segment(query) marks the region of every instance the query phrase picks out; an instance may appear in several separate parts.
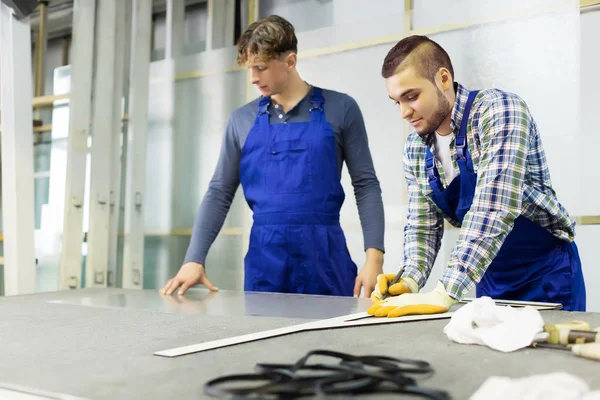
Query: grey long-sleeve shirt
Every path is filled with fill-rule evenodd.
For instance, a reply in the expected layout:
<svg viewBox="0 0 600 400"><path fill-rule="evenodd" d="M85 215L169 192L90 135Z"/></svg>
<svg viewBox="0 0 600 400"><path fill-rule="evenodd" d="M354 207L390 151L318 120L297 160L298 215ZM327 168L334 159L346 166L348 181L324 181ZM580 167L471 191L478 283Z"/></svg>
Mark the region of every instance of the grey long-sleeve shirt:
<svg viewBox="0 0 600 400"><path fill-rule="evenodd" d="M323 94L326 120L330 123L334 131L336 146L338 172L341 176L342 165L345 160L352 181L363 232L365 249L374 248L384 251L384 213L380 185L374 169L363 118L359 106L353 98L346 94L324 89ZM233 112L228 122L217 166L206 194L201 203L184 262L195 262L204 264L209 249L221 229L240 182L240 161L244 144L257 116L259 98L239 108ZM313 88L295 107L284 113L279 105L274 104L270 106L270 124L310 121L311 99Z"/></svg>

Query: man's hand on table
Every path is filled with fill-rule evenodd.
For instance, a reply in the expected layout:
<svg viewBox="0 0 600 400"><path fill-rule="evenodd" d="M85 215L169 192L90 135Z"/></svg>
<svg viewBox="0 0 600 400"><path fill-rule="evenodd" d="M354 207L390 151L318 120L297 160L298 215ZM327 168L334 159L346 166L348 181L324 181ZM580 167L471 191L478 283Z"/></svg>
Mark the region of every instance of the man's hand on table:
<svg viewBox="0 0 600 400"><path fill-rule="evenodd" d="M192 286L202 284L212 291L218 291L218 288L212 284L206 275L205 270L203 265L195 262L188 262L182 266L175 277L169 280L165 286L160 291L161 294L170 295L176 291L180 287L178 295L182 295Z"/></svg>
<svg viewBox="0 0 600 400"><path fill-rule="evenodd" d="M366 312L377 317L399 317L407 315L415 315L434 314L447 312L457 301L447 294L443 284L439 282L433 291L422 293L407 293L394 297L390 297L371 306Z"/></svg>
<svg viewBox="0 0 600 400"><path fill-rule="evenodd" d="M378 275L382 274L383 270L383 251L373 248L369 248L366 252L366 260L364 266L356 277L354 291L354 297L358 297L360 294L361 288L363 288L364 297L368 297L376 285Z"/></svg>

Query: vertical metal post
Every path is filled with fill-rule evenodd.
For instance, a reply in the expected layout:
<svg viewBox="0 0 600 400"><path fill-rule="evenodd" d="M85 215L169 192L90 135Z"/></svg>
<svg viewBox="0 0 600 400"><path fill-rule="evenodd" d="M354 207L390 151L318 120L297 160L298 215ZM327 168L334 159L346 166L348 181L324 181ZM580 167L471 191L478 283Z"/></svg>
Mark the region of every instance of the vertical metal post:
<svg viewBox="0 0 600 400"><path fill-rule="evenodd" d="M124 100L125 105L124 108L124 112L127 113L128 97L130 77L131 63L132 30L133 30L132 24L133 20L133 4L134 0L124 0L124 24L123 39L124 53L123 70L124 78L123 82Z"/></svg>
<svg viewBox="0 0 600 400"><path fill-rule="evenodd" d="M145 0L134 0L133 13L133 26L131 46L131 65L129 99L129 122L127 140L127 158L125 194L125 228L122 288L143 288L144 240L144 210L143 206L145 193L146 157L146 135L148 124L148 94L151 45L152 35L152 4Z"/></svg>
<svg viewBox="0 0 600 400"><path fill-rule="evenodd" d="M98 2L98 23L96 31L96 72L94 88L94 98L92 128L91 168L90 183L90 205L88 241L88 253L86 265L86 287L106 287L109 258L111 185L113 153L113 142L115 135L115 118L120 118L114 113L115 89L115 74L117 4L123 0L103 0Z"/></svg>
<svg viewBox="0 0 600 400"><path fill-rule="evenodd" d="M408 35L412 30L412 18L413 0L405 0L404 22L404 33Z"/></svg>
<svg viewBox="0 0 600 400"><path fill-rule="evenodd" d="M159 195L155 196L154 201L160 209L157 221L159 227L169 231L173 229L173 221L176 214L176 201L174 201L174 194L177 190L174 186L177 182L174 176L176 170L178 131L176 120L176 67L178 60L183 54L184 39L185 3L177 0L167 0L165 56L162 73L164 80L158 87L161 89L161 101L163 105L161 112L153 115L153 119L160 120L160 134L164 140L162 148L163 156L161 160L164 166L161 170L161 175L158 179ZM168 245L171 241L167 240L166 254L168 259L167 263L172 264L172 247Z"/></svg>
<svg viewBox="0 0 600 400"><path fill-rule="evenodd" d="M127 7L126 3L131 0L121 0L117 2L115 44L115 58L114 69L113 120L111 162L110 195L109 251L108 258L107 285L111 287L115 286L117 269L117 257L118 237L121 196L121 168L122 154L121 149L123 126L123 111L124 103L123 99L125 70L124 71L125 53L125 36L126 23L125 18Z"/></svg>
<svg viewBox="0 0 600 400"><path fill-rule="evenodd" d="M241 248L242 252L242 260L244 258L249 247L250 232L252 224L252 214L249 207L245 205L242 220L242 244ZM257 21L259 14L259 5L258 0L248 0L248 26ZM251 82L250 71L247 72L246 97L246 101L250 102L255 96L254 88ZM246 28L248 27L242 27L242 33Z"/></svg>
<svg viewBox="0 0 600 400"><path fill-rule="evenodd" d="M185 1L179 0L167 0L166 23L166 41L165 58L167 59L180 57L183 53L184 43L185 4Z"/></svg>
<svg viewBox="0 0 600 400"><path fill-rule="evenodd" d="M124 46L124 61L123 65L124 69L123 90L123 111L121 159L120 186L120 206L118 212L118 232L122 232L124 228L125 208L125 186L126 182L128 146L129 124L128 114L129 112L129 90L130 84L132 27L133 15L133 0L127 0L125 3L125 28L123 40ZM123 257L120 257L120 265L117 261L115 285L122 288L123 268ZM117 232L117 254L124 251L124 238Z"/></svg>
<svg viewBox="0 0 600 400"><path fill-rule="evenodd" d="M151 43L150 47L151 53L155 50L155 21L154 16L152 16L151 29Z"/></svg>
<svg viewBox="0 0 600 400"><path fill-rule="evenodd" d="M89 131L91 113L94 49L94 37L96 6L96 0L75 0L74 5L72 45L71 82L69 109L69 132L67 148L67 157L64 219L60 269L60 289L73 289L80 288L82 283L81 269L82 263L83 219Z"/></svg>
<svg viewBox="0 0 600 400"><path fill-rule="evenodd" d="M63 37L61 44L62 44L61 51L61 66L65 66L69 64L69 54L71 42L71 38L69 37L65 37L64 39Z"/></svg>
<svg viewBox="0 0 600 400"><path fill-rule="evenodd" d="M259 5L258 0L248 0L248 26L252 24L258 20L259 12ZM255 96L254 88L251 82L249 70L247 74L246 99L249 103ZM247 28L248 27L243 27L242 32Z"/></svg>
<svg viewBox="0 0 600 400"><path fill-rule="evenodd" d="M205 49L208 51L215 49L215 43L216 36L214 32L216 22L215 9L215 0L207 0L207 12L206 35L206 45Z"/></svg>
<svg viewBox="0 0 600 400"><path fill-rule="evenodd" d="M208 0L207 15L207 31L206 50L212 50L234 45L235 22L235 0Z"/></svg>
<svg viewBox="0 0 600 400"><path fill-rule="evenodd" d="M259 0L248 0L248 25L250 25L258 20L259 14ZM244 31L246 27L245 27L241 30Z"/></svg>
<svg viewBox="0 0 600 400"><path fill-rule="evenodd" d="M47 31L48 9L48 1L40 1L39 6L39 30L35 45L35 88L34 93L35 97L44 96L45 66L45 58L47 47ZM39 118L39 109L36 109L36 118Z"/></svg>
<svg viewBox="0 0 600 400"><path fill-rule="evenodd" d="M413 0L404 0L404 28L403 26L404 35L408 36L412 30L412 20ZM406 185L403 179L400 183L402 187L401 196L401 204L408 205L408 193ZM404 122L402 124L402 132L405 142L408 137L411 131L411 127L408 123Z"/></svg>
<svg viewBox="0 0 600 400"><path fill-rule="evenodd" d="M0 111L2 119L1 145L2 167L2 199L4 246L4 282L6 295L15 295L35 292L36 275L34 249L34 198L32 102L33 95L30 22L28 17L20 20L16 18L12 9L0 2Z"/></svg>

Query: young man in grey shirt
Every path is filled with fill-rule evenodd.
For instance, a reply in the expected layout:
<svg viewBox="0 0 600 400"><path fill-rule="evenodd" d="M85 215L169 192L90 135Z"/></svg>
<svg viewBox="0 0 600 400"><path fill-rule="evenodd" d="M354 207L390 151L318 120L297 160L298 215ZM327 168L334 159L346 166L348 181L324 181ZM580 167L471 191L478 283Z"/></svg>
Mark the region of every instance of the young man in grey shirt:
<svg viewBox="0 0 600 400"><path fill-rule="evenodd" d="M217 167L201 205L184 262L176 276L168 281L160 293L169 295L177 291L181 296L190 286L202 284L211 290L218 290L207 278L204 265L207 253L223 224L239 183L243 187L245 199L253 212L253 221L248 252L245 261L244 290L346 296L358 296L362 287L365 298L370 295L382 270L384 247L384 213L379 182L374 169L362 114L356 102L346 94L311 86L301 79L296 69L297 57L297 39L292 25L282 17L272 16L250 25L238 43L238 63L249 68L252 83L258 87L263 96L234 111L229 120ZM344 160L351 177L363 232L366 261L360 273L350 257L339 221L339 213L345 197L340 180Z"/></svg>

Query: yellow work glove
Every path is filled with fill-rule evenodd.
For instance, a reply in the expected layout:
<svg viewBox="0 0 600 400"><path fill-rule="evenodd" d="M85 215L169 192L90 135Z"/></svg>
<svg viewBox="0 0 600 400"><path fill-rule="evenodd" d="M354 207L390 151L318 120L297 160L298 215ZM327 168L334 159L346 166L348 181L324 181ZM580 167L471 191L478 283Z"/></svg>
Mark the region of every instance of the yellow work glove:
<svg viewBox="0 0 600 400"><path fill-rule="evenodd" d="M412 279L407 277L401 279L396 283L390 286L388 294L390 296L396 296L407 293L417 293L419 288L417 282ZM395 278L396 274L380 274L377 278L377 283L375 289L370 296L373 303L377 303L381 300L382 294L386 292L391 281Z"/></svg>
<svg viewBox="0 0 600 400"><path fill-rule="evenodd" d="M434 314L447 312L457 301L448 295L442 283L438 282L437 286L433 291L424 293L408 293L400 296L388 298L371 306L366 312L377 317L398 317L408 315L413 315Z"/></svg>

